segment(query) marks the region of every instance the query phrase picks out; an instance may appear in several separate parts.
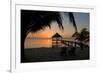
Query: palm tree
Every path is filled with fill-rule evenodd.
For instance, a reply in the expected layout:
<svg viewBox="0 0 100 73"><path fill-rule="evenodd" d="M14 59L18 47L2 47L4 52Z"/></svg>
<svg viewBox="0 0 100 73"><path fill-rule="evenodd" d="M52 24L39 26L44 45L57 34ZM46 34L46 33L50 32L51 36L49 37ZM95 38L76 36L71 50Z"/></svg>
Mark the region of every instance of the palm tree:
<svg viewBox="0 0 100 73"><path fill-rule="evenodd" d="M21 62L25 61L24 60L24 43L25 39L29 32L33 32L34 33L40 30L43 30L47 27L51 28L51 23L52 21L56 21L57 22L60 29L63 30L64 29L62 24L62 20L61 17L60 12L55 12L43 11L39 11L25 10L21 10ZM72 23L75 28L75 31L77 31L77 29L75 21L73 14L74 13L69 12L68 15L69 13L69 18L71 23Z"/></svg>
<svg viewBox="0 0 100 73"><path fill-rule="evenodd" d="M88 42L89 40L89 31L85 28L83 28L80 32L76 32L71 36L76 38L74 39L77 40L80 42L80 46L83 50L83 45L81 44Z"/></svg>

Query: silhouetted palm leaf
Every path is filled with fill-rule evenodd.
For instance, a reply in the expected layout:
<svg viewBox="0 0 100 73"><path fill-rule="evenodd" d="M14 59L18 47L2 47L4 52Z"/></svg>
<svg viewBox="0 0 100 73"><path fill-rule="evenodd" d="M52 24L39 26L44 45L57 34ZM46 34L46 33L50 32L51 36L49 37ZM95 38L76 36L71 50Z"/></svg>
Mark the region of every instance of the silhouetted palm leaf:
<svg viewBox="0 0 100 73"><path fill-rule="evenodd" d="M69 19L73 25L75 29L75 32L77 32L77 27L74 16L72 12L69 12Z"/></svg>
<svg viewBox="0 0 100 73"><path fill-rule="evenodd" d="M76 40L83 42L89 41L89 30L88 32L86 28L83 28L80 32L76 32L71 36L74 37L76 38Z"/></svg>
<svg viewBox="0 0 100 73"><path fill-rule="evenodd" d="M71 36L76 38L74 39L77 40L80 42L80 46L83 51L83 43L89 42L89 30L88 32L86 28L83 28L80 32L76 32ZM88 45L87 44L87 46L88 46Z"/></svg>
<svg viewBox="0 0 100 73"><path fill-rule="evenodd" d="M60 29L63 29L62 20L61 20L61 17L60 14L58 12L46 12L46 11L25 11L23 10L21 11L21 17L22 17L21 22L22 22L22 26L24 26L22 28L25 27L24 29L25 29L25 31L28 31L28 32L36 32L42 29L45 29L45 27L51 27L51 24L50 24L52 21L56 21L58 23ZM26 27L25 26L26 26Z"/></svg>

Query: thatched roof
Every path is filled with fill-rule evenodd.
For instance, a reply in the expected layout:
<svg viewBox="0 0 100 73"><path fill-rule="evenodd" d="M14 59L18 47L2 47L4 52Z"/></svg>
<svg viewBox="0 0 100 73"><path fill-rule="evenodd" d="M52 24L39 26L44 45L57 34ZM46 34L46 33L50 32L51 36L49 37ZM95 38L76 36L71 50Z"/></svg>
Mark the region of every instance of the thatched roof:
<svg viewBox="0 0 100 73"><path fill-rule="evenodd" d="M60 34L57 33L53 35L52 38L59 37L63 38L62 37Z"/></svg>

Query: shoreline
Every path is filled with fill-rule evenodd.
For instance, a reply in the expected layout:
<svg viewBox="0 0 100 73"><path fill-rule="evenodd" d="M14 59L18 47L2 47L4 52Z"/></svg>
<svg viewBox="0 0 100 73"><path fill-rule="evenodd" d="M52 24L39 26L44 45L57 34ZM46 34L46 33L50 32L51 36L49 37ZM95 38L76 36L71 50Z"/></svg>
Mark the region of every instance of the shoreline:
<svg viewBox="0 0 100 73"><path fill-rule="evenodd" d="M77 47L74 53L73 51L72 54L75 53L75 55L70 55L71 48L67 48L69 47L65 48L64 52L67 54L64 56L61 55L62 48L30 48L24 49L25 57L26 59L21 63L35 62L42 62L57 61L62 61L77 60L89 60L89 48L84 48L82 51L81 48Z"/></svg>

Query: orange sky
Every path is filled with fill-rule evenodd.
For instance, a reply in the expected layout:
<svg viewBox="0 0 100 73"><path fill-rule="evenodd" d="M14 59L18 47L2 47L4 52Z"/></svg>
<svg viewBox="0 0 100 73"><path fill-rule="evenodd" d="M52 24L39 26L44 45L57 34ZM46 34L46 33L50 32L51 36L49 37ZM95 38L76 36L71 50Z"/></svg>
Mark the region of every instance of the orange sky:
<svg viewBox="0 0 100 73"><path fill-rule="evenodd" d="M62 22L64 29L64 31L60 30L57 24L57 22L53 22L55 21L51 22L51 29L48 28L50 27L47 27L43 30L41 30L35 33L29 33L27 37L36 38L51 38L55 33L59 33L63 38L68 38L72 36L72 35L75 31L72 24L69 22L69 18L68 13L61 13L61 16L63 20ZM89 14L87 13L74 13L75 20L77 25L78 31L79 31L83 28L85 28L89 29Z"/></svg>
<svg viewBox="0 0 100 73"><path fill-rule="evenodd" d="M70 37L72 34L74 30L73 29L73 27L70 28L70 26L68 29L64 28L67 29L63 31L60 29L59 28L57 25L57 23L53 22L51 26L51 29L48 27L45 28L45 30L41 30L35 33L30 32L27 37L36 38L50 38L56 33L58 33L65 38L66 37ZM69 29L72 29L72 30L69 31Z"/></svg>
<svg viewBox="0 0 100 73"><path fill-rule="evenodd" d="M51 32L42 32L40 33L29 33L28 37L37 38L50 38L52 36Z"/></svg>

